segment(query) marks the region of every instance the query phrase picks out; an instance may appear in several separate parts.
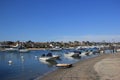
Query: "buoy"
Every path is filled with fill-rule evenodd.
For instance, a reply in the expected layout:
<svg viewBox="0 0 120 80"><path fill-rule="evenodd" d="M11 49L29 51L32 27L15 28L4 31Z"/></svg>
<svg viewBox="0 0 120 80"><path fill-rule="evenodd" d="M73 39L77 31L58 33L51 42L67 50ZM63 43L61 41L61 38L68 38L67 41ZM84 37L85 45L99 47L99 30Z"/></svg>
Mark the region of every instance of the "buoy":
<svg viewBox="0 0 120 80"><path fill-rule="evenodd" d="M10 64L12 64L12 61L10 60L7 62Z"/></svg>

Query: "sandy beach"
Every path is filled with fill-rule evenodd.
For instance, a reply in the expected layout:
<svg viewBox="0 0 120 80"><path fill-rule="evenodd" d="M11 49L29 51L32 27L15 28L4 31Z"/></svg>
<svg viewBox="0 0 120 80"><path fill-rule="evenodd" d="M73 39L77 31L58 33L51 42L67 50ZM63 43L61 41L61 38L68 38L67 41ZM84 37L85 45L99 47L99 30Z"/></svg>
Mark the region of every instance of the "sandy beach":
<svg viewBox="0 0 120 80"><path fill-rule="evenodd" d="M35 79L36 80L119 80L120 78L120 53L116 53L118 54L103 54L96 57L81 61L74 64L73 63L73 67L65 69L58 69L54 71L51 73L49 73L46 75L44 77Z"/></svg>

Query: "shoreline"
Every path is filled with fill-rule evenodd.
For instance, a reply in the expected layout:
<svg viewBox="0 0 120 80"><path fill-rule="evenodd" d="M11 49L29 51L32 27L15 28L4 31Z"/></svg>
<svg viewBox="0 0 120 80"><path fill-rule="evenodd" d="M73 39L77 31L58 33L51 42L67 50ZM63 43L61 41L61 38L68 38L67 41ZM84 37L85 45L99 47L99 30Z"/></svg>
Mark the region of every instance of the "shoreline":
<svg viewBox="0 0 120 80"><path fill-rule="evenodd" d="M42 76L41 78L41 76L36 78L35 80L102 80L99 78L101 78L98 73L97 73L95 68L94 65L96 65L96 64L104 59L109 58L120 58L120 53L115 54L115 53L113 54L105 54L99 55L96 57L90 58L85 60L79 61L73 64L73 67L64 69L59 69L58 67L58 69L47 74Z"/></svg>

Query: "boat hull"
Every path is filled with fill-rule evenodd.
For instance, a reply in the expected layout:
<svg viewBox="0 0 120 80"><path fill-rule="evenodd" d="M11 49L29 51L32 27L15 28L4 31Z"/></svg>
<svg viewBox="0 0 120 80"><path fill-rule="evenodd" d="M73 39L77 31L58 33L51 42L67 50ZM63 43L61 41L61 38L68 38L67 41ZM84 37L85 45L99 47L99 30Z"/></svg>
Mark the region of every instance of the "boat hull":
<svg viewBox="0 0 120 80"><path fill-rule="evenodd" d="M69 68L72 67L72 64L56 64L56 68L57 67Z"/></svg>
<svg viewBox="0 0 120 80"><path fill-rule="evenodd" d="M70 52L70 53L65 54L67 53L64 54L64 55L70 57L75 57L79 56L79 53Z"/></svg>
<svg viewBox="0 0 120 80"><path fill-rule="evenodd" d="M41 57L38 59L46 61L55 60L55 58L51 57Z"/></svg>
<svg viewBox="0 0 120 80"><path fill-rule="evenodd" d="M5 51L10 52L17 52L19 50L16 48L6 48Z"/></svg>
<svg viewBox="0 0 120 80"><path fill-rule="evenodd" d="M20 49L19 52L22 53L26 53L30 51L26 49L25 49Z"/></svg>

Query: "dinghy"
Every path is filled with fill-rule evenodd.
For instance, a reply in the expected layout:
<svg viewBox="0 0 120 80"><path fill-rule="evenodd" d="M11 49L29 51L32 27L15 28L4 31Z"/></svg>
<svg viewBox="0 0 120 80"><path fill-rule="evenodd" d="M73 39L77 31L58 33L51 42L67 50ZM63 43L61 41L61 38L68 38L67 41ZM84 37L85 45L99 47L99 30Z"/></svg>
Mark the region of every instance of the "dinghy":
<svg viewBox="0 0 120 80"><path fill-rule="evenodd" d="M69 68L72 67L72 64L56 64L56 68L57 67Z"/></svg>

